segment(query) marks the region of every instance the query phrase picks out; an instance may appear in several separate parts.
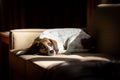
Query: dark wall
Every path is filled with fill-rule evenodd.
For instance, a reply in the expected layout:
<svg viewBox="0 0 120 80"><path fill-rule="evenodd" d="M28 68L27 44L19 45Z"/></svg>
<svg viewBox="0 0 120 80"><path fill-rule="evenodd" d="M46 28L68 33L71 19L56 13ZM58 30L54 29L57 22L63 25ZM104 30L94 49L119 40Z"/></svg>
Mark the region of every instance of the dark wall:
<svg viewBox="0 0 120 80"><path fill-rule="evenodd" d="M87 1L89 0L0 0L2 1L1 10L1 24L0 31L5 31L13 29L24 28L48 28L69 27L86 27L87 11Z"/></svg>
<svg viewBox="0 0 120 80"><path fill-rule="evenodd" d="M0 13L1 11L0 20L1 20L0 23L1 21L0 26L0 31L6 31L12 29L21 28L25 27L25 18L24 13L25 15L24 7L25 9L24 4L25 6L24 1L25 0L1 0L1 9Z"/></svg>
<svg viewBox="0 0 120 80"><path fill-rule="evenodd" d="M87 4L87 0L55 0L57 1L53 0L25 0L26 14L26 23L28 26L29 27L33 27L33 28L37 27L38 28L40 27L44 28L48 27L52 28L55 27L85 27L86 25L86 12Z"/></svg>

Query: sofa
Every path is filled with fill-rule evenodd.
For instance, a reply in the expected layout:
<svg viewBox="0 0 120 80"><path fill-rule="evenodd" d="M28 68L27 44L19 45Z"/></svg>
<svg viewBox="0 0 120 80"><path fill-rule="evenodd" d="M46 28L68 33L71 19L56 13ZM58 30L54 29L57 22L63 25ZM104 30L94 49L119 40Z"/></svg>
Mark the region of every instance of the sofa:
<svg viewBox="0 0 120 80"><path fill-rule="evenodd" d="M59 65L59 64L71 61L76 61L76 62L80 60L81 61L94 60L107 61L116 60L120 59L119 56L113 56L113 51L115 51L116 50L112 49L109 51L108 50L109 47L112 48L115 48L110 46L114 45L114 43L113 44L108 46L109 45L102 41L108 38L102 38L102 36L104 36L102 32L101 33L103 27L99 27L100 30L97 29L96 26L91 26L93 27L87 27L86 31L95 38L97 43L96 42L97 47L95 52L78 53L74 53L70 55L57 55L53 56L35 55L24 55L18 56L17 57L16 52L22 49L24 49L30 46L34 40L36 36L46 29L18 29L10 30L10 44L9 61L10 79L13 80L45 80L48 75L49 77L48 73L51 67L53 67ZM113 37L112 34L117 33L115 32L109 34L111 35L109 36ZM115 41L113 40L109 40L112 42L114 42ZM116 37L114 37L115 39L116 42ZM118 48L118 45L115 47ZM53 73L51 72L51 74L55 74ZM53 79L51 80L55 80L57 79ZM106 5L105 8L106 10ZM101 11L101 6L100 9ZM112 25L111 28L113 27ZM108 30L107 28L106 30ZM72 69L74 69L73 67ZM48 80L50 80L49 78ZM103 6L102 7L103 9ZM98 37L99 36L101 37ZM99 39L101 40L98 40ZM116 43L115 44L116 46ZM69 74L69 71L68 72Z"/></svg>
<svg viewBox="0 0 120 80"><path fill-rule="evenodd" d="M11 44L9 56L10 69L10 73L12 80L14 80L15 77L15 80L42 80L48 69L47 68L54 65L62 63L66 61L72 60L81 59L82 56L102 56L101 54L89 53L75 53L71 55L60 55L52 56L36 55L24 55L18 56L17 57L16 52L22 49L24 49L30 46L34 40L37 35L41 33L40 32L44 31L46 29L14 29L16 30L12 30L10 31L11 39ZM100 59L102 59L101 57Z"/></svg>

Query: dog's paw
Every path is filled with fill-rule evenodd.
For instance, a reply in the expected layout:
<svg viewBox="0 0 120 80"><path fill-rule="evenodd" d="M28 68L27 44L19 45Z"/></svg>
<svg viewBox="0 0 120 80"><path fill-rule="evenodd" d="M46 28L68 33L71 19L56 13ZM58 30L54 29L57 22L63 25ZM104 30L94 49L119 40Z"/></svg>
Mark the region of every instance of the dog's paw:
<svg viewBox="0 0 120 80"><path fill-rule="evenodd" d="M70 55L71 53L71 52L66 50L67 51L63 53L66 55Z"/></svg>
<svg viewBox="0 0 120 80"><path fill-rule="evenodd" d="M21 50L17 52L16 51L16 55L20 55L24 54L24 51Z"/></svg>
<svg viewBox="0 0 120 80"><path fill-rule="evenodd" d="M72 54L72 52L67 50L63 50L58 53L60 55L68 55Z"/></svg>

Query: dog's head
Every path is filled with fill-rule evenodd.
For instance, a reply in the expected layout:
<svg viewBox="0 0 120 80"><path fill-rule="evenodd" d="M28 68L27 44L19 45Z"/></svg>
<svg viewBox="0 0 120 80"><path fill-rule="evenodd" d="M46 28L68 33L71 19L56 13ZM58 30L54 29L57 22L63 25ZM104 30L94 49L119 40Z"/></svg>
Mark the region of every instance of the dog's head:
<svg viewBox="0 0 120 80"><path fill-rule="evenodd" d="M58 49L57 42L54 40L46 38L42 38L44 39L35 39L34 43L32 44L36 46L40 54L41 53L42 54L55 55L58 53Z"/></svg>

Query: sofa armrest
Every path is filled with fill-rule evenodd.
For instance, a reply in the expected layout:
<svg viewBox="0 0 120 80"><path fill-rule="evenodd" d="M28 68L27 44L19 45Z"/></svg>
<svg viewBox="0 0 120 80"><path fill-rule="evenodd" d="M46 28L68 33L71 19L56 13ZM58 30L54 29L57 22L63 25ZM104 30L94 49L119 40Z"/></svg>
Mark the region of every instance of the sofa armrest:
<svg viewBox="0 0 120 80"><path fill-rule="evenodd" d="M37 35L41 33L41 32L45 30L46 29L13 29L15 30L10 30L10 49L23 49L29 47L34 40Z"/></svg>

